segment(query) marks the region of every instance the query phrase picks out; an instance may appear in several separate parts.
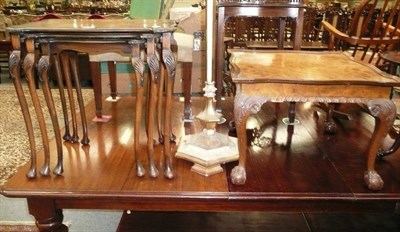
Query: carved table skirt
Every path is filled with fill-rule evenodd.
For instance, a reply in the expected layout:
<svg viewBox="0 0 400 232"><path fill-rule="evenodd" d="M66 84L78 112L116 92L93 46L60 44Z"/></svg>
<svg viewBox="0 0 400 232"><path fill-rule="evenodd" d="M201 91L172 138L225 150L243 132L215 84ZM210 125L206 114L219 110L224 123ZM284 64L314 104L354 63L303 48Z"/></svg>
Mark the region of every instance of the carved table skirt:
<svg viewBox="0 0 400 232"><path fill-rule="evenodd" d="M384 138L393 125L397 108L390 99L393 87L400 85L399 78L382 72L373 66L363 64L355 61L344 53L336 52L311 52L257 51L231 50L232 55L231 60L233 81L237 86L237 93L234 104L235 123L239 141L239 164L232 170L231 179L234 184L244 184L246 180L246 170L245 166L248 146L246 136L246 122L249 116L258 112L265 102L311 102L328 104L335 103L357 103L363 106L375 119L375 128L367 152L367 169L364 174L364 179L368 188L372 190L380 190L383 186L383 181L375 169L375 160Z"/></svg>

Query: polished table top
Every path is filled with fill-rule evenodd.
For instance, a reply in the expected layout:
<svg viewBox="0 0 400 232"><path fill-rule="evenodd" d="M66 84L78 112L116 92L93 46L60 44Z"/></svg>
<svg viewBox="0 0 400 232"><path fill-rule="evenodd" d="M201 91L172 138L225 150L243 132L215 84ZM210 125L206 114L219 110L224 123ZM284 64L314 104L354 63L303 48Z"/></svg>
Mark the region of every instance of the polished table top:
<svg viewBox="0 0 400 232"><path fill-rule="evenodd" d="M131 19L56 19L49 19L45 20L7 27L7 30L11 33L28 32L32 33L39 32L62 32L66 33L93 32L142 32L157 33L172 32L176 29L176 25L175 21L167 20Z"/></svg>
<svg viewBox="0 0 400 232"><path fill-rule="evenodd" d="M388 86L399 85L399 78L385 73L374 66L357 62L345 53L339 52L315 52L293 51L255 51L236 50L234 49L229 51L232 53L231 62L234 68L232 77L234 82L239 83L253 82L296 83L337 84L366 84ZM308 65L306 68L304 64Z"/></svg>

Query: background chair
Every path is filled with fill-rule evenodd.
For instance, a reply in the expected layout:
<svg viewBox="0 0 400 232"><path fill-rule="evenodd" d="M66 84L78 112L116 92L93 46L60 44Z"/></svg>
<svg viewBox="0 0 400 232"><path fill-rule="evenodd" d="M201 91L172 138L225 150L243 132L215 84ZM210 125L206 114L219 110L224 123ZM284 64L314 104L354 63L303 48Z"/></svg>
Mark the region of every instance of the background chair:
<svg viewBox="0 0 400 232"><path fill-rule="evenodd" d="M10 39L8 34L6 30L6 28L10 23L5 16L6 15L0 14L0 75L5 69L8 73L9 72L8 67L8 61L11 50L12 52L12 47ZM1 76L0 78L0 84L1 82Z"/></svg>
<svg viewBox="0 0 400 232"><path fill-rule="evenodd" d="M87 60L90 62L90 74L93 84L98 84L98 86L93 90L97 90L93 93L95 94L96 109L101 109L102 100L101 81L101 62L96 61L100 59L98 57L90 56L87 54L81 54ZM116 61L107 61L107 65L109 77L110 89L110 96L109 100L114 101L118 100L117 95L117 88L116 77L117 73L116 68ZM96 117L92 120L97 121L107 121L110 117L101 114L103 113L99 110L96 110ZM88 19L105 19L104 15L97 14L93 14L88 17Z"/></svg>
<svg viewBox="0 0 400 232"><path fill-rule="evenodd" d="M322 21L322 25L325 31L328 32L328 48L331 50L339 50L351 52L352 56L362 61L373 64L383 69L385 65L383 63L378 54L384 51L398 48L400 40L399 36L389 30L389 24L393 27L394 31L398 29L400 25L400 17L398 17L399 0L363 0L356 9L354 13L347 16L352 17L347 20L349 23L348 27L336 27L326 20Z"/></svg>

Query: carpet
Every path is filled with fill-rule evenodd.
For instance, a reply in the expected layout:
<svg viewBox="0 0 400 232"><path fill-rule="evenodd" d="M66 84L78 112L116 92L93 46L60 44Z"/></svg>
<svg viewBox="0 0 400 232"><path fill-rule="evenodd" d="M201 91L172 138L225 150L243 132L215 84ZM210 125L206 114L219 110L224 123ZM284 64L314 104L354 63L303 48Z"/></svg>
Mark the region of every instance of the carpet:
<svg viewBox="0 0 400 232"><path fill-rule="evenodd" d="M6 86L0 85L0 186L4 184L17 170L21 166L28 162L30 158L30 152L29 141L23 117L16 93L13 86ZM46 125L50 139L54 137L53 129L42 91L40 89L38 93L43 111L46 119ZM34 110L30 100L29 91L27 87L24 88L25 95L30 106L29 110L32 118L34 130L35 138L41 138L39 128ZM59 119L60 127L63 127L62 110L59 93L57 89L53 89L52 91L57 113ZM93 90L89 89L83 89L82 92L85 104L93 98ZM36 147L37 151L43 148L41 139L36 139Z"/></svg>
<svg viewBox="0 0 400 232"><path fill-rule="evenodd" d="M0 223L0 231L3 232L37 232L39 231L34 222L25 222L27 223L21 222L7 222L9 223L4 222L2 223Z"/></svg>

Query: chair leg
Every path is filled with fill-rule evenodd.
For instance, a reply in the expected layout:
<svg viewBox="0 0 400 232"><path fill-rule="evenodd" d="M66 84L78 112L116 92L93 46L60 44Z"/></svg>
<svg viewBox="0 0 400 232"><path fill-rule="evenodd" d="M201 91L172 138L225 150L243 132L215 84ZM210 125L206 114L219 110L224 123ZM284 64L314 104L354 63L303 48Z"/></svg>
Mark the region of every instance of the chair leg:
<svg viewBox="0 0 400 232"><path fill-rule="evenodd" d="M116 75L116 65L114 61L108 61L107 63L108 67L110 83L110 89L111 93L110 94L112 99L115 100L117 99L117 92Z"/></svg>
<svg viewBox="0 0 400 232"><path fill-rule="evenodd" d="M389 149L385 150L383 150L379 151L377 155L377 159L382 159L384 157L392 154L395 153L400 146L400 132L396 131L394 132L395 134L395 139L392 145ZM396 129L391 129L394 130Z"/></svg>
<svg viewBox="0 0 400 232"><path fill-rule="evenodd" d="M182 63L183 71L182 75L183 79L183 85L184 105L184 120L193 121L193 118L191 106L191 92L192 72L192 62L184 62Z"/></svg>
<svg viewBox="0 0 400 232"><path fill-rule="evenodd" d="M326 119L324 123L324 131L327 133L333 134L336 133L337 129L337 126L334 120L333 121L334 114L334 110L336 106L336 104L329 104L327 108L327 114Z"/></svg>
<svg viewBox="0 0 400 232"><path fill-rule="evenodd" d="M93 87L95 104L95 116L92 120L92 121L97 122L106 122L110 120L112 116L110 115L104 115L102 112L103 95L102 94L101 74L100 70L101 70L100 62L90 62L90 74L92 78Z"/></svg>
<svg viewBox="0 0 400 232"><path fill-rule="evenodd" d="M294 125L300 123L298 122L300 121L295 118L296 114L296 102L289 102L289 109L288 116L287 118L283 118L283 122L287 125ZM289 134L290 133L290 129L288 129Z"/></svg>
<svg viewBox="0 0 400 232"><path fill-rule="evenodd" d="M90 66L92 79L94 95L95 105L95 115L97 119L101 119L102 117L102 97L101 80L100 67L100 63L98 62L90 62Z"/></svg>

